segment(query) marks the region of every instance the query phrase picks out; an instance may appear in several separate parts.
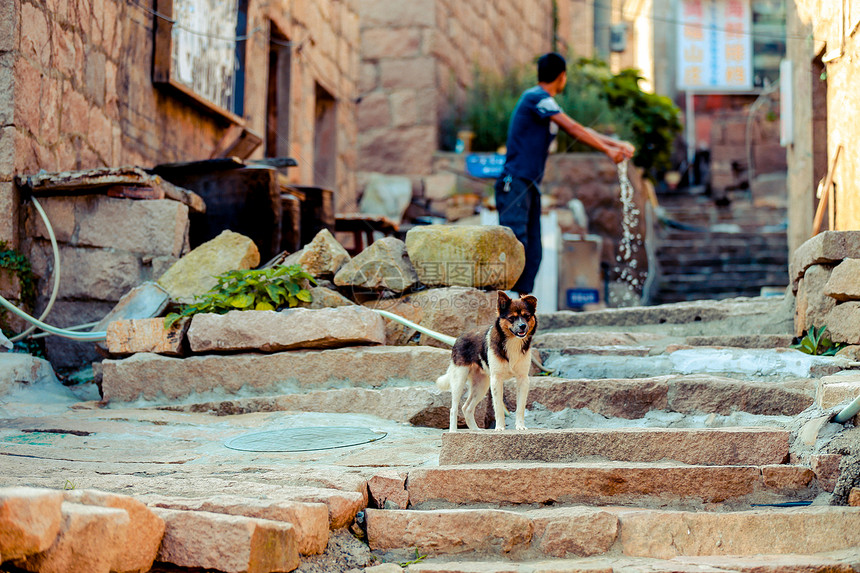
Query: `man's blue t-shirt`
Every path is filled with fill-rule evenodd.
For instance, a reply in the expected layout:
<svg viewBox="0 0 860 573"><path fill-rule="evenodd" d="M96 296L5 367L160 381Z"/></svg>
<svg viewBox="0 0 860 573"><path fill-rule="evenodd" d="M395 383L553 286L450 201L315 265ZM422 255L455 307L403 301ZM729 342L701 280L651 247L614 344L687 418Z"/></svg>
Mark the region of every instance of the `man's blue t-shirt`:
<svg viewBox="0 0 860 573"><path fill-rule="evenodd" d="M558 126L549 119L562 111L558 104L546 90L538 85L525 91L521 97L514 111L510 122L507 139L507 152L504 173L539 183L543 176L550 145L558 130Z"/></svg>

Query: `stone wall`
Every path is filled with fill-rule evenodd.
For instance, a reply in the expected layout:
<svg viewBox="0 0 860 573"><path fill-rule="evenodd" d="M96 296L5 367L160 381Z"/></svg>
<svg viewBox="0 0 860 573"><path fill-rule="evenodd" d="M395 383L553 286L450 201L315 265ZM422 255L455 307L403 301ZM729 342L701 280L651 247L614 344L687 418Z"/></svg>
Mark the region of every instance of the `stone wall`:
<svg viewBox="0 0 860 573"><path fill-rule="evenodd" d="M502 72L528 62L553 48L553 3L549 0L537 0L525 3L514 0L416 0L394 3L383 0L360 0L361 44L360 102L358 111L361 170L395 174L428 175L432 168L432 153L439 148L441 123L449 113L454 102L462 102L477 66L493 72ZM578 55L591 55L590 33L591 13L573 0L558 1L559 51L575 50Z"/></svg>
<svg viewBox="0 0 860 573"><path fill-rule="evenodd" d="M147 8L155 7L152 0L136 3L114 0L48 3L31 0L9 0L0 7L0 175L0 240L17 242L18 199L11 182L13 174L135 164L147 167L159 163L210 158L230 123L152 84L155 16ZM248 12L249 38L246 45L245 121L248 128L264 137L267 126L269 28L295 43L290 72L290 129L288 135L290 155L299 160L299 167L289 171L291 180L307 185L316 185L320 167L314 155L315 112L319 85L336 100L336 155L333 169L339 210L348 209L355 204L356 129L354 101L358 67L359 18L348 0L295 1L285 0L250 0ZM254 156L263 156L262 146Z"/></svg>

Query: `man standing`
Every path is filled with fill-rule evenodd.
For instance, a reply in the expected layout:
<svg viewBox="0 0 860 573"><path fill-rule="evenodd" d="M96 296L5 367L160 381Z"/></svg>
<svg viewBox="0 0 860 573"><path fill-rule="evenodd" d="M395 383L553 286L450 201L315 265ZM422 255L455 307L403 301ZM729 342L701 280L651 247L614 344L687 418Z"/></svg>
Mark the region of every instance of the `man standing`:
<svg viewBox="0 0 860 573"><path fill-rule="evenodd" d="M521 294L531 293L542 257L540 220L541 210L539 185L543 176L551 142L560 128L572 137L605 153L616 164L633 157L634 149L631 144L602 135L580 124L565 114L553 98L564 89L567 79L565 59L557 53L548 53L538 59L538 85L525 91L518 102L510 122L507 139L507 153L503 172L495 184L495 198L500 224L511 228L525 248L525 268L512 290Z"/></svg>

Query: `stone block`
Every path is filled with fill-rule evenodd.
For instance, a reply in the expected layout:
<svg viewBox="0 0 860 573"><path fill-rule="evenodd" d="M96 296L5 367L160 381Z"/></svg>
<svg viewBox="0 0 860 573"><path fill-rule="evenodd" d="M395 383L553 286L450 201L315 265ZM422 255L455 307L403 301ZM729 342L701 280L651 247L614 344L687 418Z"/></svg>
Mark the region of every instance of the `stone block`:
<svg viewBox="0 0 860 573"><path fill-rule="evenodd" d="M534 537L533 544L537 545L541 553L560 558L579 556L584 557L606 553L617 539L619 530L618 517L611 513L595 509L582 507L570 507L572 508L543 509L526 512L526 516L532 519L534 526Z"/></svg>
<svg viewBox="0 0 860 573"><path fill-rule="evenodd" d="M17 559L45 551L52 545L58 536L63 519L61 508L63 501L63 492L25 487L0 487L0 554L3 560Z"/></svg>
<svg viewBox="0 0 860 573"><path fill-rule="evenodd" d="M389 58L395 54L399 57L413 57L419 55L421 48L422 35L420 29L409 27L381 27L377 28L366 28L361 31L361 57L366 60Z"/></svg>
<svg viewBox="0 0 860 573"><path fill-rule="evenodd" d="M122 550L117 552L111 566L111 571L120 573L146 571L150 569L157 555L165 529L164 521L156 515L141 502L131 497L127 496L93 490L70 490L63 492L65 500L72 503L91 506L97 506L122 510L128 515L129 523L125 538L120 541Z"/></svg>
<svg viewBox="0 0 860 573"><path fill-rule="evenodd" d="M0 182L0 213L17 213L19 206L19 196L14 184L10 182ZM10 216L12 217L0 217L0 241L4 241L8 247L17 248L18 244L18 217ZM2 131L0 131L0 155L2 155L4 143L2 135ZM2 167L0 167L0 174L2 174Z"/></svg>
<svg viewBox="0 0 860 573"><path fill-rule="evenodd" d="M457 174L449 172L432 174L424 178L424 196L431 200L445 200L455 193L457 186Z"/></svg>
<svg viewBox="0 0 860 573"><path fill-rule="evenodd" d="M313 300L309 303L299 303L304 307L312 309L331 308L354 305L355 303L335 290L325 287L318 286L308 289Z"/></svg>
<svg viewBox="0 0 860 573"><path fill-rule="evenodd" d="M807 269L813 265L826 265L839 264L843 259L860 258L860 231L824 231L802 244L794 253L792 257L789 272L789 276L792 281L792 287L797 293L797 284L799 279L803 277Z"/></svg>
<svg viewBox="0 0 860 573"><path fill-rule="evenodd" d="M849 496L849 506L856 507L860 507L860 488L856 487L851 489Z"/></svg>
<svg viewBox="0 0 860 573"><path fill-rule="evenodd" d="M73 243L76 225L75 213L77 204L81 202L82 197L62 196L48 196L48 197L37 198L53 230L57 241L61 243ZM30 205L25 212L26 217L24 227L28 236L49 239L47 228L34 206ZM108 242L107 245L102 244L97 246L111 246Z"/></svg>
<svg viewBox="0 0 860 573"><path fill-rule="evenodd" d="M835 305L823 318L822 325L827 325L827 333L834 342L842 342L853 345L860 344L860 302L856 301L850 301Z"/></svg>
<svg viewBox="0 0 860 573"><path fill-rule="evenodd" d="M832 493L834 490L839 477L840 470L839 468L842 456L838 454L816 454L811 456L810 461L811 468L815 475L820 487L824 490Z"/></svg>
<svg viewBox="0 0 860 573"><path fill-rule="evenodd" d="M155 282L145 282L126 293L100 322L94 327L92 331L107 331L109 323L120 320L145 319L159 316L165 309L169 301L169 294Z"/></svg>
<svg viewBox="0 0 860 573"><path fill-rule="evenodd" d="M290 255L282 264L287 265L299 264L307 272L316 278L332 278L344 264L350 260L350 256L344 248L327 229L323 229L316 235L312 241L301 250Z"/></svg>
<svg viewBox="0 0 860 573"><path fill-rule="evenodd" d="M760 383L746 382L710 375L690 375L672 380L669 384L669 393L668 408L672 411L689 414L698 413L718 414L728 416L735 412L746 412L761 415L797 415L813 403L813 397L807 391L780 386L772 383Z"/></svg>
<svg viewBox="0 0 860 573"><path fill-rule="evenodd" d="M193 317L188 333L191 350L198 353L247 350L258 350L270 352L302 348L334 348L344 346L385 343L384 323L378 314L359 306L343 306L335 308L315 309L291 309L279 312L273 311L231 311L224 315L208 314L198 314Z"/></svg>
<svg viewBox="0 0 860 573"><path fill-rule="evenodd" d="M798 286L795 304L795 335L800 336L812 326L820 327L828 323L826 316L836 305L836 300L825 294L825 287L831 275L832 267L823 265L813 265L808 268Z"/></svg>
<svg viewBox="0 0 860 573"><path fill-rule="evenodd" d="M304 391L340 387L345 383L375 387L397 382L432 382L447 369L451 351L426 347L353 347L343 349L292 351L268 354L205 355L181 359L146 353L137 354L123 360L104 360L103 365L103 387L105 400L127 402L139 399L168 402L193 395L202 396L212 393L221 395L242 393L255 394L286 392L291 389Z"/></svg>
<svg viewBox="0 0 860 573"><path fill-rule="evenodd" d="M391 124L391 111L387 94L383 92L373 92L363 97L357 106L357 116L359 129L363 131L380 128L388 128Z"/></svg>
<svg viewBox="0 0 860 573"><path fill-rule="evenodd" d="M77 234L72 244L100 247L107 247L155 256L168 256L179 257L186 242L186 235L188 231L188 207L180 202L171 200L135 200L106 197L90 197L84 200L76 201L75 211L77 228Z"/></svg>
<svg viewBox="0 0 860 573"><path fill-rule="evenodd" d="M366 27L379 27L384 28L395 27L431 27L435 25L436 17L435 2L431 0L414 0L407 4L397 3L393 4L384 0L363 0L360 6L361 26Z"/></svg>
<svg viewBox="0 0 860 573"><path fill-rule="evenodd" d="M0 396L9 394L22 387L38 384L59 384L50 363L43 359L26 354L16 353L8 353L4 350L0 355Z"/></svg>
<svg viewBox="0 0 860 573"><path fill-rule="evenodd" d="M183 567L196 567L219 570L228 573L263 573L294 570L299 564L296 534L292 525L275 521L198 511L183 511L155 508L154 512L166 522L165 533L157 560Z"/></svg>
<svg viewBox="0 0 860 573"><path fill-rule="evenodd" d="M853 374L822 377L817 381L815 401L816 406L824 410L830 409L839 405L853 400L860 395L860 375Z"/></svg>
<svg viewBox="0 0 860 573"><path fill-rule="evenodd" d="M406 478L406 474L402 474L392 470L388 470L376 474L369 479L367 483L370 503L381 509L407 509L409 502L409 496L405 486Z"/></svg>
<svg viewBox="0 0 860 573"><path fill-rule="evenodd" d="M3 2L0 6L0 52L17 50L19 38L18 37L20 3L14 0ZM3 86L0 84L0 94L3 90ZM7 122L0 122L1 125Z"/></svg>
<svg viewBox="0 0 860 573"><path fill-rule="evenodd" d="M505 554L515 549L527 547L534 533L534 526L529 518L514 512L490 509L468 510L459 509L427 511L382 510L369 509L366 511L368 543L372 550L385 550L417 547L419 551L434 554L453 554L479 550Z"/></svg>
<svg viewBox="0 0 860 573"><path fill-rule="evenodd" d="M177 510L205 512L240 516L262 519L292 524L297 537L298 550L301 555L311 555L320 554L325 551L329 537L329 510L327 504L271 499L252 499L233 496L218 495L200 499L160 499L150 504L154 507Z"/></svg>
<svg viewBox="0 0 860 573"><path fill-rule="evenodd" d="M860 259L845 259L834 268L827 282L824 286L823 293L841 302L852 300L860 300L860 282L857 278L860 274Z"/></svg>
<svg viewBox="0 0 860 573"><path fill-rule="evenodd" d="M59 535L54 543L46 550L36 555L14 562L17 566L28 571L38 572L91 573L108 573L114 570L112 566L119 557L119 553L127 549L125 543L130 521L128 513L123 509L83 505L64 501L61 507L63 519Z"/></svg>
<svg viewBox="0 0 860 573"><path fill-rule="evenodd" d="M148 352L173 356L181 356L183 352L183 344L186 332L190 321L186 319L179 320L168 329L164 329L164 318L158 318L119 320L108 323L106 344L109 352L116 355L127 355L142 352Z"/></svg>
<svg viewBox="0 0 860 573"><path fill-rule="evenodd" d="M215 238L199 246L183 257L158 279L158 284L170 293L171 299L179 301L187 301L204 294L217 285L216 275L229 271L255 268L260 263L260 254L252 240L237 233L226 230Z"/></svg>
<svg viewBox="0 0 860 573"><path fill-rule="evenodd" d="M429 175L432 158L425 150L436 148L438 144L435 126L421 125L397 129L377 130L361 133L358 138L363 170L391 174L403 173L404 166L408 166L409 172L415 175Z"/></svg>
<svg viewBox="0 0 860 573"><path fill-rule="evenodd" d="M366 306L391 312L429 329L455 338L472 329L490 324L495 320L498 294L465 287L448 287L426 290L395 299L386 299L369 302ZM413 329L385 318L386 343L390 345L405 345L410 343L417 333ZM421 333L418 339L419 344L446 348L450 346Z"/></svg>
<svg viewBox="0 0 860 573"><path fill-rule="evenodd" d="M379 61L380 82L384 90L410 89L419 90L435 86L437 81L436 61L433 57L423 57L386 59Z"/></svg>
<svg viewBox="0 0 860 573"><path fill-rule="evenodd" d="M765 555L796 554L800 547L805 555L836 550L856 546L860 537L860 530L850 528L849 524L860 522L860 511L854 508L826 507L798 508L792 511L759 510L732 512L636 511L620 513L621 527L620 539L623 552L626 556L671 559L681 556Z"/></svg>
<svg viewBox="0 0 860 573"><path fill-rule="evenodd" d="M390 95L390 100L392 120L393 127L400 127L409 126L422 123L426 123L426 109L419 109L417 95L415 90L398 90Z"/></svg>
<svg viewBox="0 0 860 573"><path fill-rule="evenodd" d="M422 283L429 286L457 286L490 287L505 290L514 285L525 265L525 256L523 247L509 228L501 226L441 225L430 225L414 228L407 233L406 240L407 250Z"/></svg>
<svg viewBox="0 0 860 573"><path fill-rule="evenodd" d="M334 278L334 282L337 286L349 288L359 292L369 290L380 291L390 291L398 294L410 289L418 284L418 275L407 253L405 242L393 237L386 237L374 241L370 247L364 250L349 261L338 271Z"/></svg>

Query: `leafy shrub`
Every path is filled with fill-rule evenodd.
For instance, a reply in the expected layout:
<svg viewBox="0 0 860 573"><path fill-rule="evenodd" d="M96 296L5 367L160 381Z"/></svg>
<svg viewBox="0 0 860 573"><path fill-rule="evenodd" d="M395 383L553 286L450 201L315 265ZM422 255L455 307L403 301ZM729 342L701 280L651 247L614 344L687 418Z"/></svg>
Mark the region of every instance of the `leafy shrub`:
<svg viewBox="0 0 860 573"><path fill-rule="evenodd" d="M678 109L669 98L642 91L638 84L642 78L638 70L626 69L614 75L607 64L597 60L579 59L568 64L568 83L564 92L555 97L565 112L578 122L597 131L617 136L634 144L636 148L634 163L652 174L669 168L673 143L681 128ZM474 151L494 151L505 144L509 120L523 91L537 83L533 65L517 67L504 75L476 69L472 87L468 91L463 109L458 120L445 119L447 125L462 124L474 132L473 147ZM561 133L558 140L558 152L587 151L592 149Z"/></svg>
<svg viewBox="0 0 860 573"><path fill-rule="evenodd" d="M285 307L293 307L302 302L311 302L311 293L302 287L305 280L315 284L313 277L303 270L300 265L278 266L263 269L230 271L217 276L218 284L207 293L196 299L193 303L181 306L178 312L169 313L164 320L164 328L169 328L179 319L201 313L224 314L232 310L278 310Z"/></svg>
<svg viewBox="0 0 860 573"><path fill-rule="evenodd" d="M799 343L793 345L790 347L811 355L832 356L847 345L844 343L838 343L834 344L830 337L823 335L826 329L826 325L819 328L817 332L815 326L811 326L809 330Z"/></svg>

